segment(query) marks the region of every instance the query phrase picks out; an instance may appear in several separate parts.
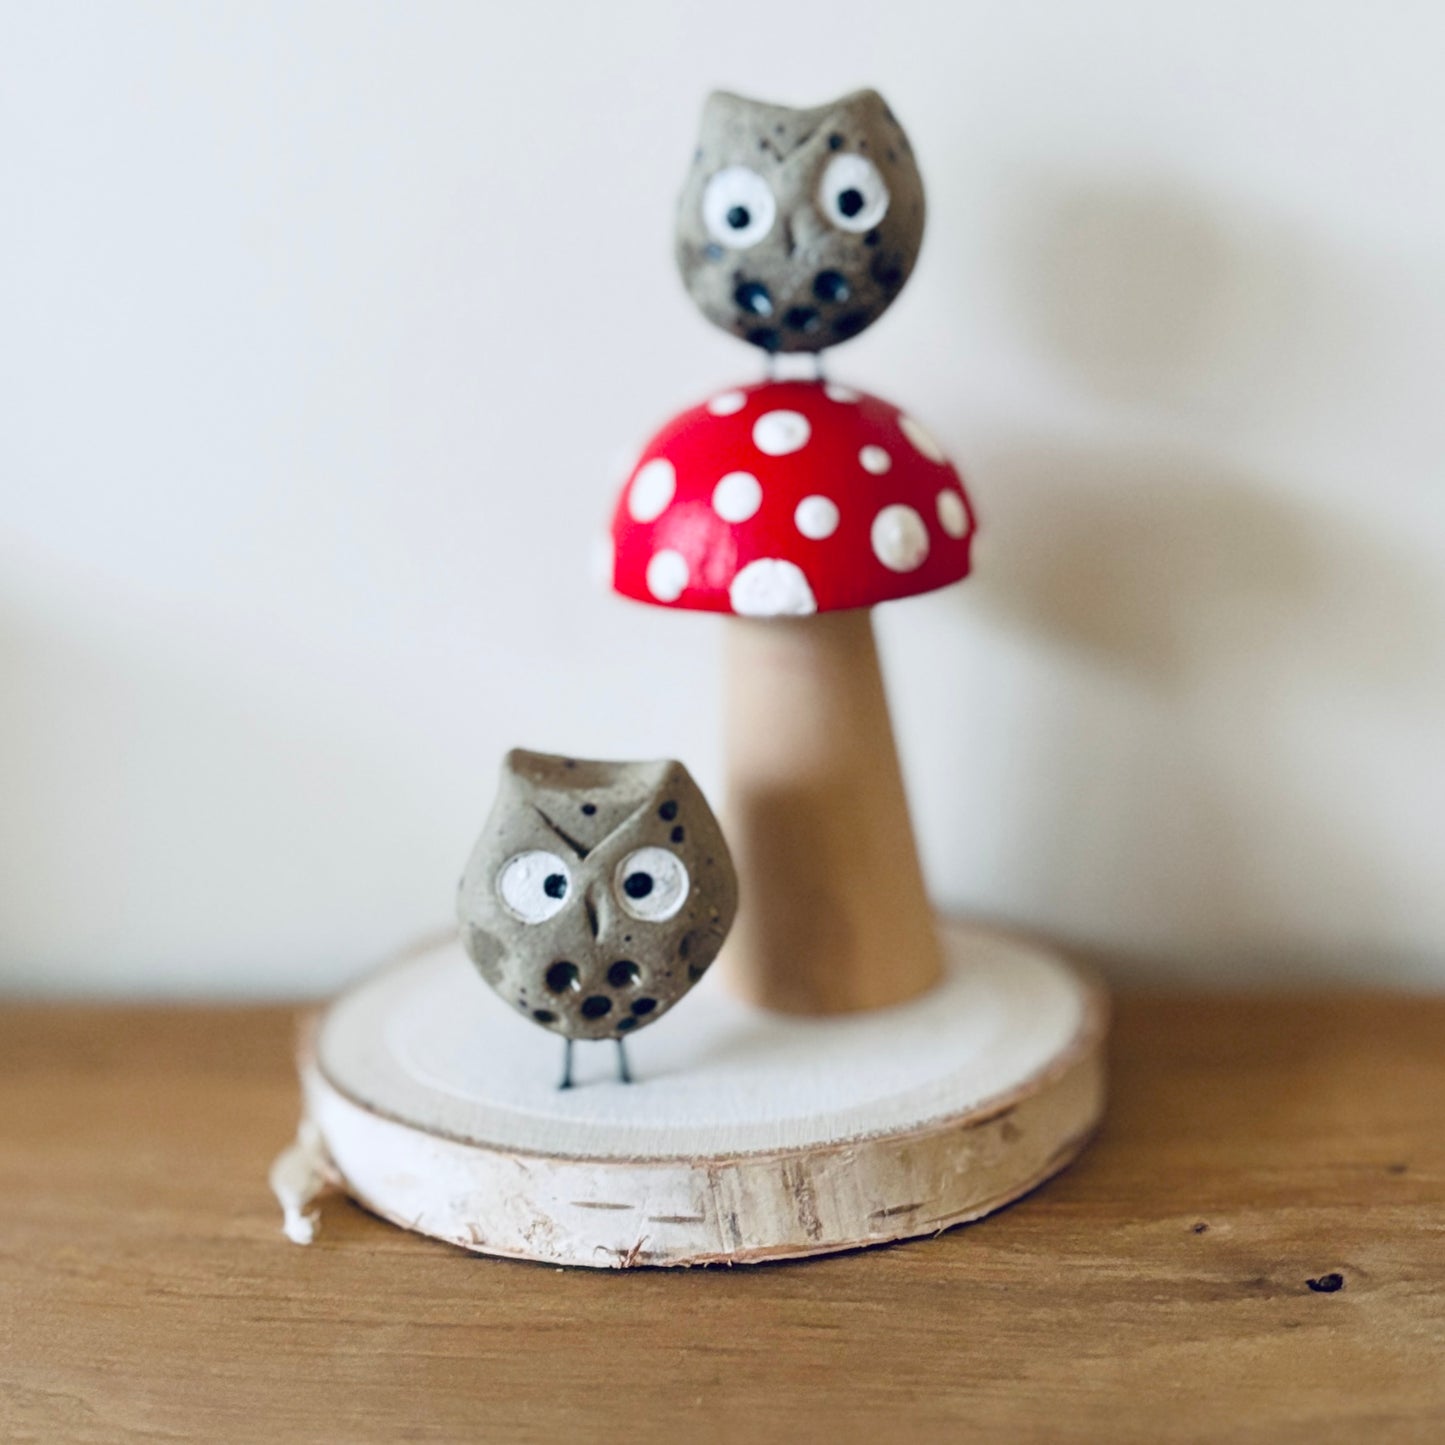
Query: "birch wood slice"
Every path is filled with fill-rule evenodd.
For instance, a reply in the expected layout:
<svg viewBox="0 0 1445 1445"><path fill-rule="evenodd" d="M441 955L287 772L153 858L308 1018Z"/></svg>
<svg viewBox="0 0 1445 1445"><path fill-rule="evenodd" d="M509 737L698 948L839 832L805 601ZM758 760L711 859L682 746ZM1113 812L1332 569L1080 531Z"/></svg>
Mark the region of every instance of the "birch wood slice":
<svg viewBox="0 0 1445 1445"><path fill-rule="evenodd" d="M709 976L674 1016L628 1042L635 1083L615 1082L611 1044L578 1045L574 1089L559 1092L560 1043L512 1014L480 980L456 942L419 953L356 985L327 1010L302 1066L306 1107L345 1189L368 1208L406 1227L475 1251L567 1265L612 1266L742 1263L823 1253L936 1232L997 1210L1063 1168L1081 1150L1102 1114L1105 1002L1100 991L1052 954L1012 938L944 926L945 979L936 989L905 1004L868 1013L813 1019L765 1012L734 999Z"/></svg>

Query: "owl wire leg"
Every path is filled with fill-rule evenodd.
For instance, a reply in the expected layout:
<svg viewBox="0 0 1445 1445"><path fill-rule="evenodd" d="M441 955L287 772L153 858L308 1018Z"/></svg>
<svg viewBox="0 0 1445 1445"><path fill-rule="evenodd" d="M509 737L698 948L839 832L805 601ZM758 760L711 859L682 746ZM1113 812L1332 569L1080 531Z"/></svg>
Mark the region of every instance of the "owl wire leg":
<svg viewBox="0 0 1445 1445"><path fill-rule="evenodd" d="M615 1041L617 1046L618 1056L618 1079L625 1084L630 1084L632 1080L625 1049L625 1040L619 1037Z"/></svg>
<svg viewBox="0 0 1445 1445"><path fill-rule="evenodd" d="M567 1037L564 1041L564 1066L562 1078L558 1086L559 1090L573 1087L572 1072L573 1040Z"/></svg>

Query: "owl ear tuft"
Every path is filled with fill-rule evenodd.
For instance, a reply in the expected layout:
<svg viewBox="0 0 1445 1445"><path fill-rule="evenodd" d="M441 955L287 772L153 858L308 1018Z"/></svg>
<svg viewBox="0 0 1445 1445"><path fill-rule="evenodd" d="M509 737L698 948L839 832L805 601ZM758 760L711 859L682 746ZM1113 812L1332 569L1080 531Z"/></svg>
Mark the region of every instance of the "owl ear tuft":
<svg viewBox="0 0 1445 1445"><path fill-rule="evenodd" d="M658 791L682 792L692 796L701 796L701 791L687 768L681 761L667 760L660 772L657 787Z"/></svg>
<svg viewBox="0 0 1445 1445"><path fill-rule="evenodd" d="M832 103L829 109L846 110L859 115L893 120L892 112L881 94L870 86L847 93Z"/></svg>
<svg viewBox="0 0 1445 1445"><path fill-rule="evenodd" d="M714 90L707 95L704 101L702 112L702 118L705 125L709 122L727 118L739 113L756 109L761 103L733 92L722 90Z"/></svg>
<svg viewBox="0 0 1445 1445"><path fill-rule="evenodd" d="M557 761L553 756L518 747L509 750L503 757L501 766L503 772L524 775L535 774L543 765Z"/></svg>

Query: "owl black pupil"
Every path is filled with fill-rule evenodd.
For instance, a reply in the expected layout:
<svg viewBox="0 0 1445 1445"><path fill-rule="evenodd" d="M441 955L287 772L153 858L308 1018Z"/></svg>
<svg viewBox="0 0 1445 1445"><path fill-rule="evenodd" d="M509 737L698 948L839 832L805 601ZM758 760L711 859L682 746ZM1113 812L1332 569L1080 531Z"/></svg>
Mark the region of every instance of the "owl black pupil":
<svg viewBox="0 0 1445 1445"><path fill-rule="evenodd" d="M624 881L624 890L628 896L634 899L640 899L649 895L654 888L654 880L650 874L641 871L630 874Z"/></svg>
<svg viewBox="0 0 1445 1445"><path fill-rule="evenodd" d="M858 189L850 187L840 192L837 198L837 204L840 212L846 217L851 218L855 216L863 209L865 202L864 196Z"/></svg>
<svg viewBox="0 0 1445 1445"><path fill-rule="evenodd" d="M745 206L735 205L727 211L726 219L729 226L735 230L743 230L751 223L751 213Z"/></svg>
<svg viewBox="0 0 1445 1445"><path fill-rule="evenodd" d="M560 899L565 896L567 887L567 880L564 874L554 873L546 877L543 884L543 891L549 898Z"/></svg>

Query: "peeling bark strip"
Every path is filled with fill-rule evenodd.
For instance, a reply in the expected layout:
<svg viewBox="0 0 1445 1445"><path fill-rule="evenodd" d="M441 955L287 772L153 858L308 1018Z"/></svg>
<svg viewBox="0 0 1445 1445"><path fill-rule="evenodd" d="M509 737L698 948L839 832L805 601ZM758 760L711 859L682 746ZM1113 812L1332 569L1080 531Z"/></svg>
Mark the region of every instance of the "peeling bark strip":
<svg viewBox="0 0 1445 1445"><path fill-rule="evenodd" d="M294 1244L307 1245L313 1242L318 1228L319 1211L312 1207L327 1191L340 1183L335 1169L328 1157L319 1131L308 1121L303 1120L295 1141L275 1159L269 1175L271 1189L283 1211L283 1232Z"/></svg>
<svg viewBox="0 0 1445 1445"><path fill-rule="evenodd" d="M620 1268L634 1268L640 1263L645 1245L647 1241L647 1236L641 1236L629 1250L619 1256L618 1264Z"/></svg>

